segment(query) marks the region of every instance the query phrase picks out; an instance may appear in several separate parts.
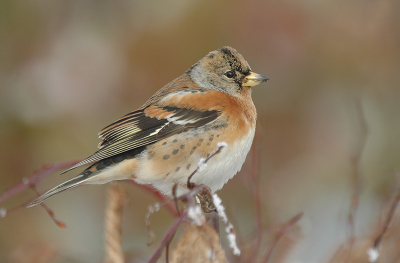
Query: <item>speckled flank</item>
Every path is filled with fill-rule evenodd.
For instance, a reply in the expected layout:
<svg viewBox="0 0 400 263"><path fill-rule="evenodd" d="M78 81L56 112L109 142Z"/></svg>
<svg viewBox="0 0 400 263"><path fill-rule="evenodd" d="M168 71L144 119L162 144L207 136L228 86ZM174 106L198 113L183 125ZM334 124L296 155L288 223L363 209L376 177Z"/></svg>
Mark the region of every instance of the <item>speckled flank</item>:
<svg viewBox="0 0 400 263"><path fill-rule="evenodd" d="M171 137L159 143L149 146L147 151L142 158L148 160L149 153L152 155L149 161L139 169L140 173L136 177L142 177L148 182L161 180L165 180L174 183L178 181L182 187L184 187L188 176L197 168L197 164L201 158L206 158L218 148L217 144L222 141L231 142L235 139L229 135L236 133L235 128L237 127L227 125L217 134L210 124L210 127L205 127L198 129L190 129L183 133ZM233 148L229 147L225 149L228 155L232 155ZM218 155L213 158L213 162L218 161L223 157ZM236 166L243 164L244 159L233 165ZM194 182L203 176L194 177ZM221 125L221 123L213 123L213 125ZM228 177L235 175L231 172ZM200 134L203 138L196 137Z"/></svg>

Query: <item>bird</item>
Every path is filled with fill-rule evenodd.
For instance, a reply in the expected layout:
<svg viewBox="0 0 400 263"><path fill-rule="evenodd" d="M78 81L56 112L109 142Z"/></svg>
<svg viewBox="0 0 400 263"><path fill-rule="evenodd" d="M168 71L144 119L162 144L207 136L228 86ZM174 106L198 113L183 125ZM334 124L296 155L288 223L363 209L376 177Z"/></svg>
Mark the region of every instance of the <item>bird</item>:
<svg viewBox="0 0 400 263"><path fill-rule="evenodd" d="M196 171L191 179L192 183L205 186L213 193L222 188L241 168L251 147L255 133L257 113L251 95L253 87L270 79L253 72L245 58L232 47L225 46L220 49L210 52L187 70L184 74L170 82L153 95L143 106L129 113L102 129L98 134L101 140L95 153L63 172L63 174L83 165L90 166L74 177L49 190L28 205L30 207L39 204L58 193L84 184L101 184L116 180L132 179L140 184L149 184L164 194L172 196L173 192L172 188L177 184L177 194L188 192L188 177ZM221 149L219 153L210 158L217 149ZM203 163L208 157L207 164Z"/></svg>

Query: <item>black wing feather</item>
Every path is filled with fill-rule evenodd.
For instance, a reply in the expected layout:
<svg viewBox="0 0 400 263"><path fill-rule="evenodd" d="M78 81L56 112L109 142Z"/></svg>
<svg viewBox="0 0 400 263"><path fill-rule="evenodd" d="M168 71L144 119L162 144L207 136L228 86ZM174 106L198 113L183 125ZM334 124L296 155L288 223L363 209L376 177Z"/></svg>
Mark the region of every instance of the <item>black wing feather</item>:
<svg viewBox="0 0 400 263"><path fill-rule="evenodd" d="M83 165L93 163L139 147L147 145L163 139L174 134L180 133L189 129L202 126L217 119L220 115L220 111L215 110L199 111L185 108L167 107L158 107L161 111L172 113L168 118L164 118L150 117L146 115L145 108L129 113L100 131L99 136L103 141L98 145L100 149L92 155L63 172L62 174Z"/></svg>

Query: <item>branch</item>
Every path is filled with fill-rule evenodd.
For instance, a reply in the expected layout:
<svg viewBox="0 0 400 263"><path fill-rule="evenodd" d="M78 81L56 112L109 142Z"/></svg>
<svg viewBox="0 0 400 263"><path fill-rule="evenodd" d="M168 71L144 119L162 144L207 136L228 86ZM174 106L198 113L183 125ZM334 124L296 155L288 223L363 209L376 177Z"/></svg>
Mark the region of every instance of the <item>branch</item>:
<svg viewBox="0 0 400 263"><path fill-rule="evenodd" d="M79 162L81 160L73 160L75 161L70 161L53 164L48 165L44 165L41 169L35 172L30 176L32 177L25 177L23 178L23 182L12 187L5 191L0 197L0 204L6 200L21 192L26 189L47 177L53 173L58 170L67 168Z"/></svg>
<svg viewBox="0 0 400 263"><path fill-rule="evenodd" d="M206 168L207 164L208 161L216 155L220 153L227 145L226 142L219 142L217 145L217 150L213 152L210 156L205 159L203 158L201 158L195 171L193 171L191 175L188 178L187 182L187 186L190 190L191 189L194 187L194 184L190 182L190 181L194 175L198 172L200 172Z"/></svg>
<svg viewBox="0 0 400 263"><path fill-rule="evenodd" d="M359 143L356 149L354 154L351 159L351 161L353 168L353 196L351 201L350 212L349 210L348 220L350 231L350 233L348 241L350 246L348 255L350 256L355 240L355 215L358 208L361 191L361 187L363 175L361 169L361 157L364 150L368 134L369 133L367 124L364 113L362 107L361 101L358 98L355 102L356 110L357 117L359 121L360 130L359 139Z"/></svg>
<svg viewBox="0 0 400 263"><path fill-rule="evenodd" d="M180 225L184 219L187 215L187 210L184 210L180 216L181 217L176 218L169 230L163 239L161 243L151 258L150 257L149 263L153 263L157 262L157 261L161 255L164 248L170 242L171 238L172 237L173 237L177 229Z"/></svg>
<svg viewBox="0 0 400 263"><path fill-rule="evenodd" d="M302 212L291 219L281 227L275 238L275 239L270 247L267 252L262 262L267 263L271 256L274 249L277 245L279 241L283 236L287 232L288 232L290 228L298 222L302 217L304 213Z"/></svg>
<svg viewBox="0 0 400 263"><path fill-rule="evenodd" d="M391 225L395 212L400 202L400 187L390 209L381 232L375 240L372 248L368 250L368 253L370 257L370 262L374 262L378 259L379 255L379 251L381 248L381 243L386 232Z"/></svg>
<svg viewBox="0 0 400 263"><path fill-rule="evenodd" d="M62 228L66 228L66 224L64 222L60 221L55 218L55 213L44 203L39 204L44 208L50 217L56 224L58 227ZM37 189L35 185L31 185L31 188L34 190L38 197L42 194L37 190Z"/></svg>
<svg viewBox="0 0 400 263"><path fill-rule="evenodd" d="M73 161L63 162L44 166L39 170L35 172L29 177L24 177L21 183L14 186L5 191L0 197L0 204L5 201L23 191L29 188L31 188L35 191L38 196L40 196L40 194L36 187L36 184L53 173L58 170L67 168L79 162L79 160L75 160ZM29 201L13 208L7 210L4 208L0 208L0 218L3 218L13 213L26 207L32 200ZM50 217L60 228L66 228L66 224L56 219L54 213L46 204L42 203L41 205L46 211Z"/></svg>

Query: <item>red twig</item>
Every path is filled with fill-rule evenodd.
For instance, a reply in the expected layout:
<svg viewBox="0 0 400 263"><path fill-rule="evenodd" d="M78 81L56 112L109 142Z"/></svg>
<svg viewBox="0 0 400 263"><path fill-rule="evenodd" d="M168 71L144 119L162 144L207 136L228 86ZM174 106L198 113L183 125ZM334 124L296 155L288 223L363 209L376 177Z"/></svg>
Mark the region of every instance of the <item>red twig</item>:
<svg viewBox="0 0 400 263"><path fill-rule="evenodd" d="M73 161L63 162L44 166L39 170L35 172L29 177L24 177L22 182L10 188L3 193L0 197L0 204L5 201L23 191L31 187L39 196L40 194L36 188L36 184L40 181L49 176L53 173L58 170L63 169L70 167L80 161L78 159ZM3 208L0 208L0 218L3 218L13 213L26 207L32 200L28 202L7 210ZM61 228L65 228L66 224L56 219L53 211L46 205L43 202L41 205L46 211L49 215L52 220Z"/></svg>
<svg viewBox="0 0 400 263"><path fill-rule="evenodd" d="M178 184L174 184L172 191L174 203L175 204L175 208L177 212L178 216L180 216L180 212L177 198L177 192L176 194L177 190Z"/></svg>
<svg viewBox="0 0 400 263"><path fill-rule="evenodd" d="M33 173L31 177L25 177L21 183L14 186L5 191L0 197L0 203L1 203L19 193L28 188L47 177L53 173L58 170L67 168L79 162L79 160L75 160L73 161L63 162L54 164L46 165L39 170Z"/></svg>
<svg viewBox="0 0 400 263"><path fill-rule="evenodd" d="M155 263L160 257L164 248L171 240L171 237L173 237L177 229L180 225L186 216L187 214L187 210L184 210L180 216L181 217L176 218L165 236L157 249L151 258L150 257L149 263Z"/></svg>
<svg viewBox="0 0 400 263"><path fill-rule="evenodd" d="M394 216L396 210L400 202L400 187L394 201L388 214L384 225L381 232L377 238L375 239L373 247L374 249L379 250L380 248L383 237L387 231L390 226Z"/></svg>
<svg viewBox="0 0 400 263"><path fill-rule="evenodd" d="M44 208L50 217L56 224L58 227L62 228L66 228L66 224L64 222L60 221L59 220L55 218L55 215L53 211L43 202L40 205ZM31 187L35 192L38 195L36 196L40 196L42 194L37 190L36 185L32 184Z"/></svg>
<svg viewBox="0 0 400 263"><path fill-rule="evenodd" d="M262 262L266 263L269 260L272 253L274 249L277 245L279 241L288 230L299 221L302 217L304 213L302 212L291 219L281 227L281 228L275 237L274 241L273 242L267 252Z"/></svg>

